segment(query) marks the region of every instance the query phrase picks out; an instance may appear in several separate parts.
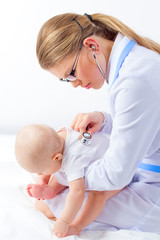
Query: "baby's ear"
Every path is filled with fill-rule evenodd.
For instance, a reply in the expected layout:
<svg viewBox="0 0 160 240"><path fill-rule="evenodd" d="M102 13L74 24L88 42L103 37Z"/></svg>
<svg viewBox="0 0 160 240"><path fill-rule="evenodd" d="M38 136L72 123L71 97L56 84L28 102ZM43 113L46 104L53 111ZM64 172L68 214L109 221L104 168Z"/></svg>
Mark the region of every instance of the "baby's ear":
<svg viewBox="0 0 160 240"><path fill-rule="evenodd" d="M62 160L63 156L61 153L57 153L53 155L52 160Z"/></svg>

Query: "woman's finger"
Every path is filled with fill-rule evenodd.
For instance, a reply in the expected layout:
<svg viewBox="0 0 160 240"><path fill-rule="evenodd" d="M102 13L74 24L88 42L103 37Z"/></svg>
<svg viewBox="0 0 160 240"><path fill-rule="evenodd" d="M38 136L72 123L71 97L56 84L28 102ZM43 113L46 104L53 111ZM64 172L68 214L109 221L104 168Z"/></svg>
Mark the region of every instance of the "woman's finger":
<svg viewBox="0 0 160 240"><path fill-rule="evenodd" d="M70 127L74 129L77 121L78 115L76 115L76 116L73 120L70 126L72 126Z"/></svg>
<svg viewBox="0 0 160 240"><path fill-rule="evenodd" d="M74 130L78 131L82 134L83 132L87 131L92 134L93 134L97 131L98 131L104 120L104 115L102 113L98 112L93 112L91 113L81 113L76 115L76 116L72 122L71 126Z"/></svg>
<svg viewBox="0 0 160 240"><path fill-rule="evenodd" d="M71 127L77 131L80 131L80 125L83 121L85 114L84 113L81 113L77 114L73 121L72 120Z"/></svg>

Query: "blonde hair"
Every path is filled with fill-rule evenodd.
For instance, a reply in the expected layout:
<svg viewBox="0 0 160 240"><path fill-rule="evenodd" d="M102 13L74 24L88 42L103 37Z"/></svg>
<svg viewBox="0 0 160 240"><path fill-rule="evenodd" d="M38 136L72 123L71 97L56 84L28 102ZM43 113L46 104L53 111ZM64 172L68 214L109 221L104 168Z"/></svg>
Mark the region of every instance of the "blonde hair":
<svg viewBox="0 0 160 240"><path fill-rule="evenodd" d="M43 168L48 162L48 160L52 159L53 154L60 152L61 152L62 148L60 139L58 135L54 129L46 125L34 124L26 126L25 127L21 129L19 133L17 134L15 144L15 152L16 158L21 167L31 172L35 172L39 168Z"/></svg>
<svg viewBox="0 0 160 240"><path fill-rule="evenodd" d="M114 41L118 33L119 32L131 39L137 42L138 44L156 52L160 54L160 44L157 43L147 38L142 37L136 33L130 28L117 19L113 17L107 15L96 13L91 15L90 19L84 15L80 15L73 13L68 13L64 14L58 15L50 19L42 26L38 35L36 51L38 60L42 68L47 69L54 66L59 63L65 58L77 52L83 39L92 34ZM74 20L77 19L78 23Z"/></svg>

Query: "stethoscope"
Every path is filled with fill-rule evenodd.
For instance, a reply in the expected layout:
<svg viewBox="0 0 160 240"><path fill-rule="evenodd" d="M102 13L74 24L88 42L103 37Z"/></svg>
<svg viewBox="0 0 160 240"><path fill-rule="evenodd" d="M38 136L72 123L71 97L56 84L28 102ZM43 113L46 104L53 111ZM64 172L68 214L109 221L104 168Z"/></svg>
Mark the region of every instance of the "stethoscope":
<svg viewBox="0 0 160 240"><path fill-rule="evenodd" d="M87 132L90 126L88 125L86 128L86 132L83 132L81 136L80 137L80 142L86 145L89 145L93 142L91 141L92 135L91 134Z"/></svg>

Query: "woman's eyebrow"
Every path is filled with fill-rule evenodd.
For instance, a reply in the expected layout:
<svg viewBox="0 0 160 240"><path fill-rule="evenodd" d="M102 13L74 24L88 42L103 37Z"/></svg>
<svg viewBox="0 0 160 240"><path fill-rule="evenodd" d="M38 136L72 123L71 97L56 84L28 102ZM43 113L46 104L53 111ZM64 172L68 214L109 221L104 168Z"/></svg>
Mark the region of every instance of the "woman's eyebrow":
<svg viewBox="0 0 160 240"><path fill-rule="evenodd" d="M64 77L66 77L71 73L73 66L68 66L67 69L64 74Z"/></svg>
<svg viewBox="0 0 160 240"><path fill-rule="evenodd" d="M59 79L63 79L67 78L70 72L67 70L66 71L63 75L64 76L59 78Z"/></svg>
<svg viewBox="0 0 160 240"><path fill-rule="evenodd" d="M62 64L62 72L64 68L65 69L64 72L63 77L58 79L62 79L65 78L71 73L73 66L73 65L69 63L68 62L67 66L64 66L64 64Z"/></svg>

